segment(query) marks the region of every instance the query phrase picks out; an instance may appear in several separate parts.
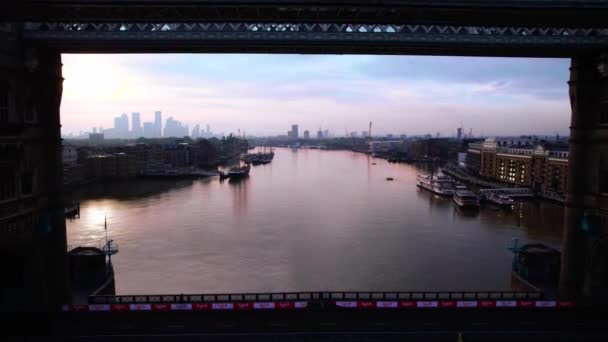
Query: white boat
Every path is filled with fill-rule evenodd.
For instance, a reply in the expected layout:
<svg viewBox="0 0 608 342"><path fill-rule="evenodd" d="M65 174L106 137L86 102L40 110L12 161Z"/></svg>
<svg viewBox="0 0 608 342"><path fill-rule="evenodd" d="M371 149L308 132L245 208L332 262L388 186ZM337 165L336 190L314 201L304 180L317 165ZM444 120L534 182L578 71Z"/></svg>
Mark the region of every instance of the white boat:
<svg viewBox="0 0 608 342"><path fill-rule="evenodd" d="M513 199L510 197L505 195L495 194L489 194L487 197L487 201L488 201L493 204L502 207L511 207L514 203Z"/></svg>
<svg viewBox="0 0 608 342"><path fill-rule="evenodd" d="M437 176L432 175L418 175L417 180L418 181L417 186L424 189L441 196L453 196L454 192L455 181L451 177L443 175L435 175Z"/></svg>
<svg viewBox="0 0 608 342"><path fill-rule="evenodd" d="M461 208L474 208L476 209L480 207L480 202L478 197L472 192L465 187L459 186L455 191L453 196L453 200L456 205Z"/></svg>

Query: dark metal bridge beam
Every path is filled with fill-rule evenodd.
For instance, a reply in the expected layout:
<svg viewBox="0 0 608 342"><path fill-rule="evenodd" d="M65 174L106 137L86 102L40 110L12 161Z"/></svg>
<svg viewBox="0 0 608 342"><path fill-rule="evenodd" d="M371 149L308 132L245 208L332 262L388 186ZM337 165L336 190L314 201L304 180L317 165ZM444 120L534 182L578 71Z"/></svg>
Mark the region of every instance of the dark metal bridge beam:
<svg viewBox="0 0 608 342"><path fill-rule="evenodd" d="M331 310L289 311L193 312L105 312L67 313L50 316L10 315L4 321L10 335L25 334L18 323L28 322L29 326L35 326L37 333L59 335L51 340L88 341L206 341L385 341L551 341L603 341L608 330L605 323L606 309L548 310L423 310L419 311Z"/></svg>
<svg viewBox="0 0 608 342"><path fill-rule="evenodd" d="M165 21L194 22L198 21L215 22L263 21L268 22L283 22L287 21L341 23L353 22L368 23L471 25L521 25L583 27L603 26L608 16L608 0L439 0L318 0L314 1L292 0L283 1L273 0L217 0L211 1L189 0L23 0L18 3L7 1L0 5L0 20L29 21L57 20L64 21L112 21L159 22Z"/></svg>
<svg viewBox="0 0 608 342"><path fill-rule="evenodd" d="M59 47L63 52L119 53L140 52L208 52L288 53L359 54L405 54L487 56L567 57L600 52L608 46L608 28L521 27L479 26L350 24L328 23L263 23L259 22L219 23L96 23L41 22L24 24L23 38L31 45Z"/></svg>

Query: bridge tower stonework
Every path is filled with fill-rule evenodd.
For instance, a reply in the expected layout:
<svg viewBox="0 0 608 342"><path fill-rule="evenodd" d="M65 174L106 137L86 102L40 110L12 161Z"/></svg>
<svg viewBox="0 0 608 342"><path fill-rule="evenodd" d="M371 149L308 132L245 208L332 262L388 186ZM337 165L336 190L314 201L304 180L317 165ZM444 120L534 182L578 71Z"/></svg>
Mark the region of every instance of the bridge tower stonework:
<svg viewBox="0 0 608 342"><path fill-rule="evenodd" d="M572 115L570 131L569 166L562 249L562 262L560 280L560 295L566 297L581 297L594 302L608 300L608 55L574 57L571 61L569 88Z"/></svg>
<svg viewBox="0 0 608 342"><path fill-rule="evenodd" d="M66 235L62 191L62 169L60 123L59 111L62 91L61 53L55 49L34 49L26 47L20 37L21 24L3 24L0 28L0 254L2 260L3 273L0 289L1 302L10 309L37 311L57 310L60 304L69 302Z"/></svg>

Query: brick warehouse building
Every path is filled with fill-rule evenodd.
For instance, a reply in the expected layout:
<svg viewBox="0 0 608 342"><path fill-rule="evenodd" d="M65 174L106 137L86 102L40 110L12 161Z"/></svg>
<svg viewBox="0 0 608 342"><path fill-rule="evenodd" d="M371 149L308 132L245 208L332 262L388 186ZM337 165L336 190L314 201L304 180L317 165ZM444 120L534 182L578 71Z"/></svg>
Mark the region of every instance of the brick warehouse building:
<svg viewBox="0 0 608 342"><path fill-rule="evenodd" d="M518 186L530 187L535 191L564 194L567 188L568 160L568 152L558 149L549 149L541 144L508 144L503 140L495 138L489 138L481 143L470 143L467 150L467 161L469 169L474 170L484 177Z"/></svg>

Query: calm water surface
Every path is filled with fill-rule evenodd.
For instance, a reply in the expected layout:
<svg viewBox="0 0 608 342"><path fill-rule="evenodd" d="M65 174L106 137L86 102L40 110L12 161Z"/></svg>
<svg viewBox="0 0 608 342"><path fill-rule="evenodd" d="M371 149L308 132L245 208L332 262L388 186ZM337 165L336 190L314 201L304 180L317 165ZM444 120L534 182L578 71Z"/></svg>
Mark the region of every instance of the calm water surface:
<svg viewBox="0 0 608 342"><path fill-rule="evenodd" d="M559 246L564 211L560 206L545 202L531 201L518 203L512 212L485 206L476 214L464 213L454 207L451 199L438 198L416 187L416 175L424 171L413 165L393 164L361 154L339 151L277 149L272 164L252 167L250 177L237 182L228 181L220 183L217 177L200 180L140 180L89 186L73 193L81 202L81 218L67 222L68 242L71 246L97 245L104 235L103 222L106 214L109 234L118 244L120 251L114 258L117 293L123 294L258 292L264 291L389 290L417 291L422 290L509 290L511 255L506 248L512 238L517 237L525 242L538 241Z"/></svg>

